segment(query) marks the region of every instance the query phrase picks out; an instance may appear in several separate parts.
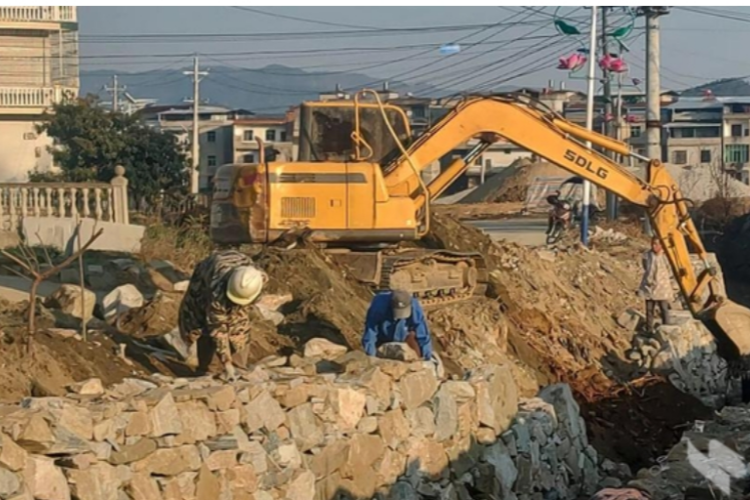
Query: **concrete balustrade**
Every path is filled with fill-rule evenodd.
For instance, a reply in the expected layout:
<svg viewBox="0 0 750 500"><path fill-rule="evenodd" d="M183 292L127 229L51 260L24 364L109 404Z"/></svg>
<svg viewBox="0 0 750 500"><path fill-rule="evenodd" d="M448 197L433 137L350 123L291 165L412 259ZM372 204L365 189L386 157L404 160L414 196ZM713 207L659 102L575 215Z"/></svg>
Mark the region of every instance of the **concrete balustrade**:
<svg viewBox="0 0 750 500"><path fill-rule="evenodd" d="M125 224L129 224L128 207L127 180L124 176L125 169L118 165L114 179L109 183L96 182L88 183L0 183L0 230L16 232L21 226L23 219L29 217L50 217L66 219L88 219Z"/></svg>

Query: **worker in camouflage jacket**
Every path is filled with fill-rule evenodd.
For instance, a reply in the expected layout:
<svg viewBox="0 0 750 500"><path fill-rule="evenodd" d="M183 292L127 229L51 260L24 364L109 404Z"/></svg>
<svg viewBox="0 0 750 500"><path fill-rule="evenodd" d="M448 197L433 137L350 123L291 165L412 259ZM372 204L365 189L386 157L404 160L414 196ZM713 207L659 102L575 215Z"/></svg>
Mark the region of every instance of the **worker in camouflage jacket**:
<svg viewBox="0 0 750 500"><path fill-rule="evenodd" d="M651 244L651 249L644 254L642 263L644 271L639 290L639 295L646 300L646 324L648 332L654 333L654 317L656 305L660 308L662 324L670 324L669 308L674 295L672 285L670 264L663 249L661 242L658 237L653 237Z"/></svg>
<svg viewBox="0 0 750 500"><path fill-rule="evenodd" d="M256 268L248 256L233 250L214 252L196 266L179 310L179 327L181 340L185 343L187 363L192 366L198 366L198 339L202 336L207 336L212 340L219 358L224 366L227 377L232 379L236 377L232 359L232 352L241 352L248 344L252 328L252 304L258 299L268 276Z"/></svg>

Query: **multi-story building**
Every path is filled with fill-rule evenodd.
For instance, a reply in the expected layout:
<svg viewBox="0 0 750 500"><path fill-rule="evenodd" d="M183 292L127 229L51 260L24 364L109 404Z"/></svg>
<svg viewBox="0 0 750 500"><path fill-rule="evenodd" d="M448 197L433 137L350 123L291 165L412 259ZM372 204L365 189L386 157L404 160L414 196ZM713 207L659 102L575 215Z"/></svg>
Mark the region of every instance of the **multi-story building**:
<svg viewBox="0 0 750 500"><path fill-rule="evenodd" d="M235 157L233 149L233 124L235 120L253 116L250 111L240 109L236 110L217 105L200 105L198 112L199 128L199 186L201 190L209 189L210 179L218 166L233 162ZM193 120L193 106L191 102L186 104L146 106L136 114L145 122L163 131L175 133L189 158L192 151L191 147Z"/></svg>
<svg viewBox="0 0 750 500"><path fill-rule="evenodd" d="M210 189L212 179L219 166L232 163L254 163L260 160L258 138L262 140L265 149L270 150L275 149L288 158L293 158L291 136L293 116L257 116L249 110L235 109L214 105L200 105L199 110L199 188L203 191ZM176 134L189 158L191 151L190 142L192 137L193 115L192 103L187 104L146 106L138 112L138 116L145 122L161 130Z"/></svg>
<svg viewBox="0 0 750 500"><path fill-rule="evenodd" d="M47 171L52 167L52 159L48 150L52 141L44 134L37 133L36 127L43 113L56 103L78 96L79 86L78 28L76 6L26 6L12 7L0 6L0 58L2 69L0 73L0 175L0 181L23 181L31 170Z"/></svg>
<svg viewBox="0 0 750 500"><path fill-rule="evenodd" d="M294 121L293 114L274 116L253 116L235 120L233 124L233 151L235 163L254 163L258 161L260 156L260 149L259 138L265 149L275 149L288 160L292 160L294 156L292 144L292 132Z"/></svg>
<svg viewBox="0 0 750 500"><path fill-rule="evenodd" d="M665 123L662 135L662 142L667 162L672 164L686 166L706 166L719 167L733 177L746 183L750 180L750 97L708 97L706 98L685 98L678 101L662 110L662 119Z"/></svg>

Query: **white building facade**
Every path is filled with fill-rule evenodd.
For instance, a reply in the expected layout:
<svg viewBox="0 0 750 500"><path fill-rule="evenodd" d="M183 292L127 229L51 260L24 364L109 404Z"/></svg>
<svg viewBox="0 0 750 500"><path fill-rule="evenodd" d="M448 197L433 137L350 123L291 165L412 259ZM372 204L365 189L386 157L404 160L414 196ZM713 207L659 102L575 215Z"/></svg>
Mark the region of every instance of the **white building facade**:
<svg viewBox="0 0 750 500"><path fill-rule="evenodd" d="M52 142L46 135L37 133L36 128L44 112L50 109L53 104L78 97L80 84L79 76L78 28L76 6L32 6L10 7L0 6L0 58L2 69L0 73L0 175L0 182L24 181L32 170L47 171L53 167L52 159L48 149Z"/></svg>

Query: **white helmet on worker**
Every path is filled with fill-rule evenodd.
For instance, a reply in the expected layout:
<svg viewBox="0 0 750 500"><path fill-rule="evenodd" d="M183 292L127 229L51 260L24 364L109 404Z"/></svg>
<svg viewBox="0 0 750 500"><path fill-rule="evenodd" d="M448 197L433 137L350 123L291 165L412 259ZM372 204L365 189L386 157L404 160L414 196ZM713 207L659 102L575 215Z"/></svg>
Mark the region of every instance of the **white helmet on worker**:
<svg viewBox="0 0 750 500"><path fill-rule="evenodd" d="M232 302L238 305L246 305L251 303L258 298L262 290L263 286L267 281L267 275L263 272L252 266L239 266L233 270L227 284L226 295Z"/></svg>

